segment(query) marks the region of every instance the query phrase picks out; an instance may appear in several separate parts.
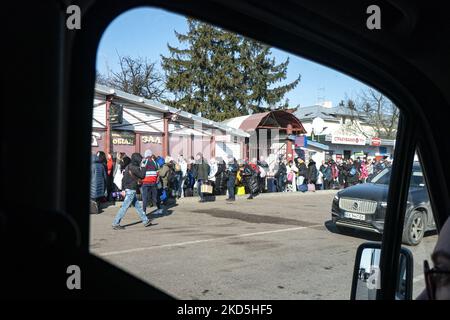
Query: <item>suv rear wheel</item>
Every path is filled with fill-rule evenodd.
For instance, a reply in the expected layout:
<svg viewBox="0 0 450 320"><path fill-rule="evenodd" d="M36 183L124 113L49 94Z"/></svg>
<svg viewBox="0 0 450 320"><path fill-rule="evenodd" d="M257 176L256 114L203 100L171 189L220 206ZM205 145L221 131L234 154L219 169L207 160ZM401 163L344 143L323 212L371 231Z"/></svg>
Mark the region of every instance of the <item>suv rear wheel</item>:
<svg viewBox="0 0 450 320"><path fill-rule="evenodd" d="M426 220L426 216L423 212L415 210L409 215L406 222L404 227L402 240L404 244L410 245L414 246L419 244L423 238L425 232Z"/></svg>

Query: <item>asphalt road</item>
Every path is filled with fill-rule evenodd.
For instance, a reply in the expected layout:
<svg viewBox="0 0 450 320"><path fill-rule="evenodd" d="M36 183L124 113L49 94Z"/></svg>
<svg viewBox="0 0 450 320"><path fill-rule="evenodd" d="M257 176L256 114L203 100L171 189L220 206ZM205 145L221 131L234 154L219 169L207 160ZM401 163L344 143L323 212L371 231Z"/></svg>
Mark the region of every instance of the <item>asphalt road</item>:
<svg viewBox="0 0 450 320"><path fill-rule="evenodd" d="M111 223L119 207L111 206L98 215L91 215L91 252L180 299L349 299L356 250L359 244L368 241L380 241L382 237L369 233L359 232L337 233L330 221L330 207L335 191L319 191L314 193L304 193L264 194L250 201L239 197L235 203L226 203L221 196L214 202L200 203L194 198L182 199L163 216L156 218L153 226L146 228L141 224L134 208L130 208L122 223L127 229L118 231L112 230ZM430 257L437 235L429 235L416 247L408 247L413 252L415 261L414 276L414 289L415 295L424 288L422 273L422 260Z"/></svg>

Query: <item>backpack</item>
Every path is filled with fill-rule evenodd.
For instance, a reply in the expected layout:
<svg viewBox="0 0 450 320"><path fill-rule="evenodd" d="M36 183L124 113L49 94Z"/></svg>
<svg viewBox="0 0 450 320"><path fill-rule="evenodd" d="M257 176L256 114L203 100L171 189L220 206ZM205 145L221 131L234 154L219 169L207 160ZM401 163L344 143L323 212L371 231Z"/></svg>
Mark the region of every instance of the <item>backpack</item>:
<svg viewBox="0 0 450 320"><path fill-rule="evenodd" d="M164 158L160 157L159 156L156 160L156 162L161 169L162 167L165 163L165 162Z"/></svg>
<svg viewBox="0 0 450 320"><path fill-rule="evenodd" d="M307 192L308 190L308 186L305 184L303 184L298 187L298 188L300 192Z"/></svg>

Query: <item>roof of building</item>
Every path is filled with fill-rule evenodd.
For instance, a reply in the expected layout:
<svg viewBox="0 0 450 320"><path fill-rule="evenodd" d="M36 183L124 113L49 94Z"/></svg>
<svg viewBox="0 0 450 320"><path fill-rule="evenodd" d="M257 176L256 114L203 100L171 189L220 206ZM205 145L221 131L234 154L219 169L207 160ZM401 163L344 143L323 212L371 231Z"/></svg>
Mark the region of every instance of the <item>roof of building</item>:
<svg viewBox="0 0 450 320"><path fill-rule="evenodd" d="M274 110L270 111L237 117L225 120L221 123L232 127L238 129L246 131L253 131L259 128L271 128L286 129L289 123L291 124L294 132L299 133L306 133L306 131L298 118L292 113L287 111L281 110Z"/></svg>
<svg viewBox="0 0 450 320"><path fill-rule="evenodd" d="M158 102L134 95L102 85L96 84L95 89L95 94L106 95L112 95L126 102L149 109L150 110L166 113L170 113L177 114L181 118L194 122L198 122L207 127L219 129L231 134L242 137L249 137L250 135L246 132L238 128L233 127L223 123L213 121L187 112L180 109L174 108Z"/></svg>
<svg viewBox="0 0 450 320"><path fill-rule="evenodd" d="M357 116L346 108L340 106L331 108L320 105L312 105L314 106L301 107L297 108L297 109L294 113L296 117L302 121L311 120L317 117L324 119L322 120L334 121L338 121L341 116Z"/></svg>

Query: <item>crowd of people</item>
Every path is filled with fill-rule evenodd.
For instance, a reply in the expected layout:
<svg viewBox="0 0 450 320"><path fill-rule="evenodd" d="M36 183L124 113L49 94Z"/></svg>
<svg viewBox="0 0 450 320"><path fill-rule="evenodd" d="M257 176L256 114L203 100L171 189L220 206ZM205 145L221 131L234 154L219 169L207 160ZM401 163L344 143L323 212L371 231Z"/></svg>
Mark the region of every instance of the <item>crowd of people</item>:
<svg viewBox="0 0 450 320"><path fill-rule="evenodd" d="M150 216L164 214L170 199L197 196L200 202L210 201L217 195L228 195L225 201L235 201L236 194L248 194L247 199L252 199L263 192L305 192L309 191L345 188L358 183L365 183L375 174L391 164L387 158L379 160L364 158L340 160L327 159L318 166L312 158L307 163L300 157L287 161L281 157L270 155L267 162L263 156L258 161L255 157L250 161L241 159L237 160L231 156L226 159L219 158L205 159L201 153L186 160L181 154L177 159L168 156L164 158L153 154L151 150L146 150L144 154L134 153L129 157L123 152L108 155L101 151L92 155L91 178L91 212L98 213L102 202L123 201L122 205L113 222L113 229L123 229L120 223L131 204L135 207L144 225L149 226L153 223L147 216L147 208L154 207L155 209Z"/></svg>

